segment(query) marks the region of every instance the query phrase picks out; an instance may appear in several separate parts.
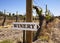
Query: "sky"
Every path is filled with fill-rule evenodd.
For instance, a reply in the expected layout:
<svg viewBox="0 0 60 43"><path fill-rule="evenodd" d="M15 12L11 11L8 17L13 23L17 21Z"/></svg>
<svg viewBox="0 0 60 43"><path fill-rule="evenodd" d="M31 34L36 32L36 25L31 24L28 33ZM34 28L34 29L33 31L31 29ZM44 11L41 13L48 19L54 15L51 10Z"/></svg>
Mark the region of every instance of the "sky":
<svg viewBox="0 0 60 43"><path fill-rule="evenodd" d="M19 14L26 14L26 0L0 0L0 11L4 11L5 8L6 12L15 13L16 13L17 10ZM33 0L33 5L35 5L40 7L44 10L42 11L45 12L46 5L46 3L48 7L48 11L49 9L53 15L54 14L56 16L60 16L60 0ZM34 15L36 15L35 13Z"/></svg>

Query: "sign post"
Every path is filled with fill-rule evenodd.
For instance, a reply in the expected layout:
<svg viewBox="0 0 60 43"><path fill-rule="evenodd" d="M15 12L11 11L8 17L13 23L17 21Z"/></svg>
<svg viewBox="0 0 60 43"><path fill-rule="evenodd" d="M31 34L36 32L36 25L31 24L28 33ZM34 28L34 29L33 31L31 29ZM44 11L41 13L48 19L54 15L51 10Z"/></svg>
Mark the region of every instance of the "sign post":
<svg viewBox="0 0 60 43"><path fill-rule="evenodd" d="M32 0L26 0L26 22L32 22ZM33 37L32 31L26 31L26 43L32 43L32 35Z"/></svg>

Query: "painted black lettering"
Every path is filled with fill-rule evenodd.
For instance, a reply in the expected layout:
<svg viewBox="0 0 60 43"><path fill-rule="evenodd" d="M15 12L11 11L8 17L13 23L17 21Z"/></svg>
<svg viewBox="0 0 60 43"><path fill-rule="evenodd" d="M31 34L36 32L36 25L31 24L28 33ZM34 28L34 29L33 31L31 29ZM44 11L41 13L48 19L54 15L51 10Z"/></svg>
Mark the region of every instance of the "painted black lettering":
<svg viewBox="0 0 60 43"><path fill-rule="evenodd" d="M32 28L33 30L35 25L31 24Z"/></svg>
<svg viewBox="0 0 60 43"><path fill-rule="evenodd" d="M28 25L27 23L27 28L31 28L29 23Z"/></svg>

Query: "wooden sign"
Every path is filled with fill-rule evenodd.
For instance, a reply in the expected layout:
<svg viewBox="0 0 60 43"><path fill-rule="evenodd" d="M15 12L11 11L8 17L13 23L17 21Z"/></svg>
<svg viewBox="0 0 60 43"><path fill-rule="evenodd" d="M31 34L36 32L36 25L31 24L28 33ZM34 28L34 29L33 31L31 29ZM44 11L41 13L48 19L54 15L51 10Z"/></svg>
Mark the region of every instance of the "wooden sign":
<svg viewBox="0 0 60 43"><path fill-rule="evenodd" d="M13 25L13 29L24 30L35 31L37 31L37 26L38 24L37 23L27 22L14 22Z"/></svg>

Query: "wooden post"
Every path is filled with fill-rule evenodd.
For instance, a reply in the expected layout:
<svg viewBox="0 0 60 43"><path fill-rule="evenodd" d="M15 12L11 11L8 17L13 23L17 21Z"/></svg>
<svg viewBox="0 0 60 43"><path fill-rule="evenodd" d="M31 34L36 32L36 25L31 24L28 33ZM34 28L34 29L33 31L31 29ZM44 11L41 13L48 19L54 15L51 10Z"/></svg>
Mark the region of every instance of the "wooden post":
<svg viewBox="0 0 60 43"><path fill-rule="evenodd" d="M18 10L16 13L16 22L18 22Z"/></svg>
<svg viewBox="0 0 60 43"><path fill-rule="evenodd" d="M6 14L5 16L6 10L4 10L4 17L3 15L4 19L2 23L2 26L4 26L6 19Z"/></svg>
<svg viewBox="0 0 60 43"><path fill-rule="evenodd" d="M23 43L26 43L26 36L25 32L27 31L23 30Z"/></svg>
<svg viewBox="0 0 60 43"><path fill-rule="evenodd" d="M26 0L26 22L32 22L32 0ZM26 31L26 43L32 43L32 35L33 37L32 31Z"/></svg>

